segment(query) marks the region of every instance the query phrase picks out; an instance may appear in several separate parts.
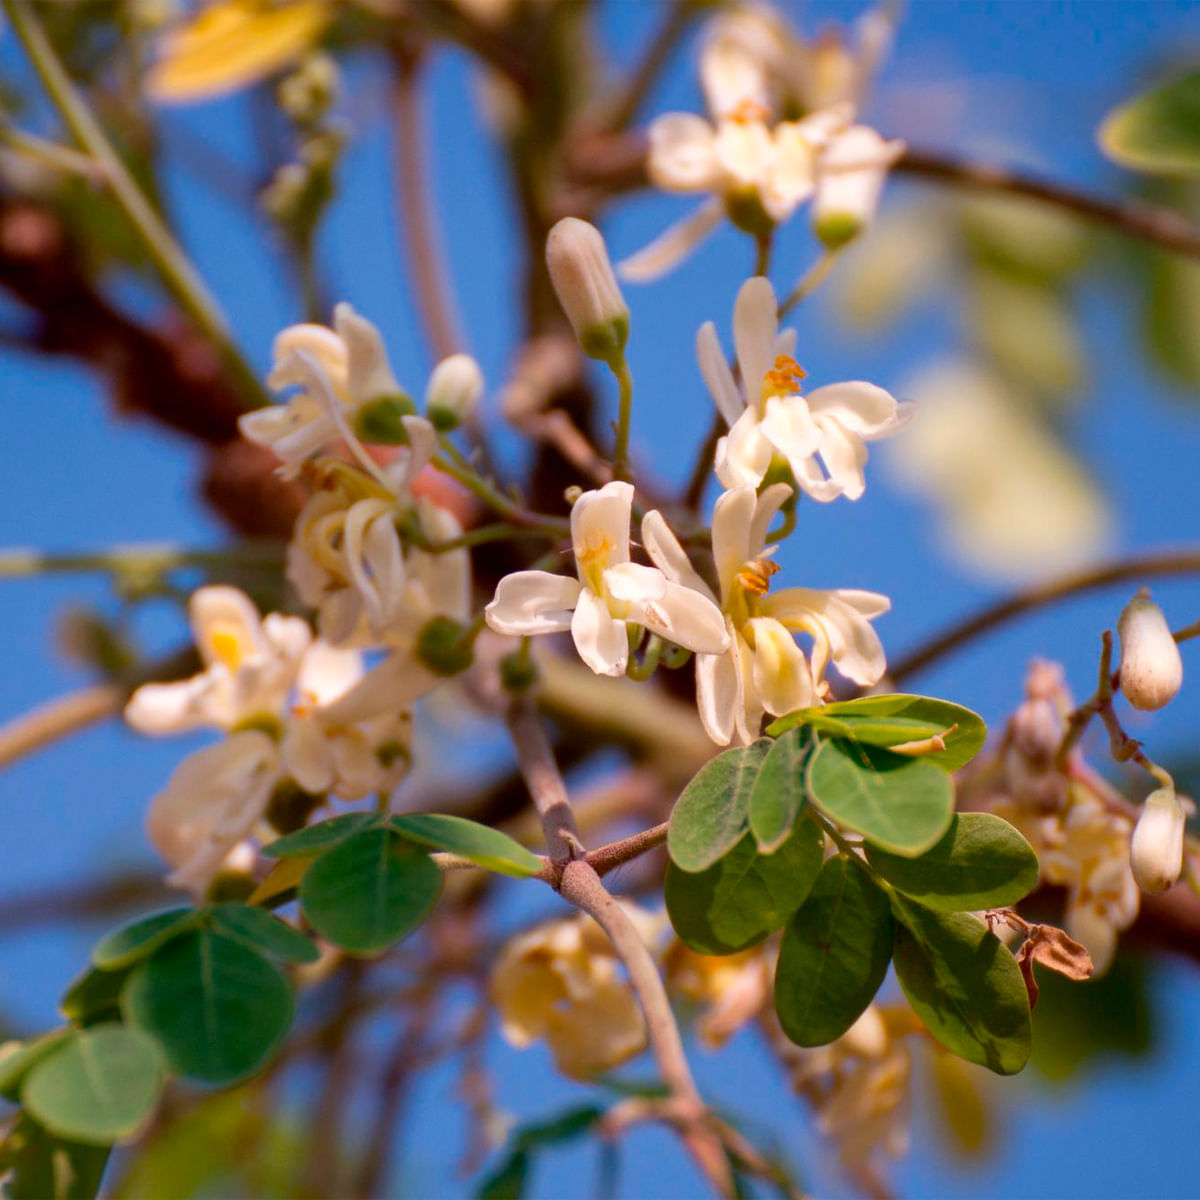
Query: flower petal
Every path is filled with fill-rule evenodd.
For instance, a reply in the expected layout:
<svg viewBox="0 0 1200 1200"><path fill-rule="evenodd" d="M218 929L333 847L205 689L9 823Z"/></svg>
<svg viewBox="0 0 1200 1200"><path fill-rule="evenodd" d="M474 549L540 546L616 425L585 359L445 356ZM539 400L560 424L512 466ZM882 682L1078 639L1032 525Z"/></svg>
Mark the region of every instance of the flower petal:
<svg viewBox="0 0 1200 1200"><path fill-rule="evenodd" d="M653 510L644 517L641 528L643 545L647 553L656 566L673 582L681 584L715 600L711 590L692 565L684 549L660 512Z"/></svg>
<svg viewBox="0 0 1200 1200"><path fill-rule="evenodd" d="M901 407L893 396L883 388L863 381L848 381L824 386L813 391L806 396L810 412L815 418L831 417L848 430L862 437L872 439L886 436L901 427Z"/></svg>
<svg viewBox="0 0 1200 1200"><path fill-rule="evenodd" d="M767 402L760 426L763 434L789 463L806 459L816 452L821 443L822 432L812 417L805 398L799 394L786 397L772 397Z"/></svg>
<svg viewBox="0 0 1200 1200"><path fill-rule="evenodd" d="M740 289L735 303L734 318L734 335L737 357L748 402L753 406L760 395L765 374L773 367L778 323L776 295L770 281L761 275L746 280Z"/></svg>
<svg viewBox="0 0 1200 1200"><path fill-rule="evenodd" d="M666 594L668 583L664 574L658 568L628 562L606 569L603 573L603 580L607 594L616 600L627 603L638 604L661 600Z"/></svg>
<svg viewBox="0 0 1200 1200"><path fill-rule="evenodd" d="M657 279L671 270L710 234L722 221L725 212L720 199L712 199L671 227L640 251L623 260L617 267L618 275L631 282L647 282Z"/></svg>
<svg viewBox="0 0 1200 1200"><path fill-rule="evenodd" d="M542 571L520 571L500 579L494 599L484 608L488 625L497 632L517 636L530 635L563 631L571 627L571 613L584 589L577 579Z"/></svg>
<svg viewBox="0 0 1200 1200"><path fill-rule="evenodd" d="M597 674L615 676L624 675L628 658L628 640L624 622L613 618L603 600L585 587L580 592L571 625L571 631L577 651L587 666Z"/></svg>
<svg viewBox="0 0 1200 1200"><path fill-rule="evenodd" d="M771 522L781 507L794 493L790 485L781 482L767 487L757 498L755 509L749 532L749 542L750 556L755 557L765 548L767 536Z"/></svg>
<svg viewBox="0 0 1200 1200"><path fill-rule="evenodd" d="M832 658L841 674L857 683L869 685L879 681L886 669L886 658L879 637L867 618L885 612L891 607L887 598L877 594L857 591L841 592L802 588L787 588L771 594L763 599L763 611L792 628L800 628L803 622L818 621L828 640Z"/></svg>
<svg viewBox="0 0 1200 1200"><path fill-rule="evenodd" d="M724 487L731 489L747 485L755 487L761 482L770 466L773 450L772 445L761 429L756 408L747 408L731 428L729 434L718 443L715 459L716 474Z"/></svg>
<svg viewBox="0 0 1200 1200"><path fill-rule="evenodd" d="M760 547L752 545L750 539L757 499L754 487L747 485L726 492L716 501L712 521L712 544L715 564L723 598L727 600L732 593L737 575L744 564L754 558Z"/></svg>
<svg viewBox="0 0 1200 1200"><path fill-rule="evenodd" d="M577 560L582 564L594 564L602 570L629 560L630 523L634 493L634 485L621 481L614 481L601 488L583 493L572 508L571 517L572 542Z"/></svg>
<svg viewBox="0 0 1200 1200"><path fill-rule="evenodd" d="M836 420L822 421L823 435L820 454L830 478L848 499L856 500L864 494L866 484L864 470L868 455L865 443L859 436L847 430Z"/></svg>
<svg viewBox="0 0 1200 1200"><path fill-rule="evenodd" d="M702 375L719 412L729 426L734 425L742 414L744 404L719 341L714 324L710 321L703 324L697 334L696 349L698 362Z"/></svg>
<svg viewBox="0 0 1200 1200"><path fill-rule="evenodd" d="M700 592L675 583L667 583L665 594L660 598L643 603L632 618L646 628L675 644L701 654L719 654L728 649L729 641L724 615L713 602Z"/></svg>
<svg viewBox="0 0 1200 1200"><path fill-rule="evenodd" d="M696 656L696 680L698 712L707 735L718 745L728 745L733 737L735 726L735 715L740 706L738 661L736 651L732 649L723 654L701 654Z"/></svg>
<svg viewBox="0 0 1200 1200"><path fill-rule="evenodd" d="M392 371L381 334L374 324L357 313L349 303L341 302L334 309L334 325L347 349L347 389L349 402L355 407L381 397L394 396L403 392Z"/></svg>
<svg viewBox="0 0 1200 1200"><path fill-rule="evenodd" d="M719 178L715 144L716 135L712 126L700 116L688 113L668 113L653 120L648 131L647 172L652 183L663 191L686 192L715 190Z"/></svg>
<svg viewBox="0 0 1200 1200"><path fill-rule="evenodd" d="M775 619L760 617L747 622L754 636L753 683L764 707L769 713L778 716L812 705L816 699L808 661L788 630Z"/></svg>
<svg viewBox="0 0 1200 1200"><path fill-rule="evenodd" d="M396 648L341 697L321 709L322 719L333 725L354 725L384 714L394 714L410 707L414 702L445 680L431 671L409 650Z"/></svg>

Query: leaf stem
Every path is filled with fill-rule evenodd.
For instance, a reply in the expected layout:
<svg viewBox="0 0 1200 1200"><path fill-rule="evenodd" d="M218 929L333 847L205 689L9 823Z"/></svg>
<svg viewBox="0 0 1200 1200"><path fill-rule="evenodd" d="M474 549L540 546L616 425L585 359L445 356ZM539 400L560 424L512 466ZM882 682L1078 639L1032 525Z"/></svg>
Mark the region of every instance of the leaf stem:
<svg viewBox="0 0 1200 1200"><path fill-rule="evenodd" d="M617 363L609 365L619 386L619 406L613 466L613 477L619 480L628 480L632 477L629 458L632 410L633 382L627 361L623 355Z"/></svg>

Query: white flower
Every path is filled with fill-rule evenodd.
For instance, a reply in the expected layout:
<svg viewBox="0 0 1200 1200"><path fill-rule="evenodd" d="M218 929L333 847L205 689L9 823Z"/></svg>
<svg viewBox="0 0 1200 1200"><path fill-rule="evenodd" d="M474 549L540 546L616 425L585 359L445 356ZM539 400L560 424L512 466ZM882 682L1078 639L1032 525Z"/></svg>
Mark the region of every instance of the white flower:
<svg viewBox="0 0 1200 1200"><path fill-rule="evenodd" d="M596 674L622 675L626 668L629 650L627 625L642 626L669 641L697 652L718 653L729 645L722 616L710 598L668 579L661 570L630 562L629 530L634 490L631 484L617 481L581 495L571 513L571 529L578 579L540 571L523 571L504 577L486 611L488 624L499 633L521 636L570 630L581 658Z"/></svg>
<svg viewBox="0 0 1200 1200"><path fill-rule="evenodd" d="M203 896L228 855L262 819L274 789L282 777L276 744L267 734L257 730L245 730L187 756L173 774L166 789L155 797L147 815L146 828L150 841L173 869L166 882Z"/></svg>
<svg viewBox="0 0 1200 1200"><path fill-rule="evenodd" d="M1182 684L1183 668L1180 652L1161 609L1151 600L1147 589L1142 589L1123 610L1117 627L1121 645L1120 689L1134 707L1144 711L1156 711L1174 699Z"/></svg>
<svg viewBox="0 0 1200 1200"><path fill-rule="evenodd" d="M697 340L698 362L719 411L731 427L728 435L717 445L716 474L726 488L761 484L776 454L785 459L800 487L816 500L829 501L842 494L856 500L865 490L866 442L886 437L900 430L911 417L912 406L899 404L885 389L860 381L828 385L803 396L800 391L801 370L790 355L793 335L779 333L775 292L767 279L757 276L743 283L734 306L734 338L744 393L738 389L711 321L700 328Z"/></svg>
<svg viewBox="0 0 1200 1200"><path fill-rule="evenodd" d="M426 420L413 415L413 406L394 376L378 329L344 302L335 307L333 330L317 324L298 324L281 331L273 348L274 365L267 382L274 390L295 389L286 404L259 409L243 415L238 421L243 437L271 449L282 462L281 474L295 476L301 462L322 452L342 438L362 462L358 439L368 442L430 446L436 439Z"/></svg>
<svg viewBox="0 0 1200 1200"><path fill-rule="evenodd" d="M190 599L189 610L194 640L205 670L189 680L165 684L146 684L136 690L125 709L126 721L141 733L161 735L209 725L229 731L252 722L276 722L281 715L311 639L311 630L303 619L272 614L263 620L251 601L237 589L222 585L199 588Z"/></svg>
<svg viewBox="0 0 1200 1200"><path fill-rule="evenodd" d="M725 615L730 640L726 652L697 654L697 690L700 718L711 739L720 744L747 743L759 736L764 712L777 716L822 702L824 670L832 660L842 675L865 686L879 681L886 667L883 649L869 621L891 608L887 597L866 591L789 588L768 595L770 579L776 570L765 542L769 524L791 491L785 484L769 486L760 498L749 484L726 493L716 503L713 519L713 551L719 583L719 603ZM713 600L718 599L690 566L680 545L658 512L650 512L642 523L643 540L650 557L667 576ZM813 638L811 662L794 640L794 633L805 633Z"/></svg>
<svg viewBox="0 0 1200 1200"><path fill-rule="evenodd" d="M735 224L751 232L762 232L784 221L816 191L821 150L852 119L849 106L837 106L798 120L769 125L766 111L749 100L734 112L719 116L715 125L694 114L672 113L658 118L650 125L647 170L652 184L665 191L680 193L710 193L713 199L642 251L621 263L620 270L624 278L639 281L654 279L672 268L728 215Z"/></svg>
<svg viewBox="0 0 1200 1200"><path fill-rule="evenodd" d="M484 389L483 375L477 362L467 354L454 354L439 362L430 376L426 393L426 411L435 428L442 430L453 429L470 417L478 405Z"/></svg>
<svg viewBox="0 0 1200 1200"><path fill-rule="evenodd" d="M814 230L825 244L834 247L844 245L870 223L874 217L889 169L903 154L906 144L898 140L887 141L872 128L864 125L853 125L837 134L821 151L818 170L818 179L812 214Z"/></svg>
<svg viewBox="0 0 1200 1200"><path fill-rule="evenodd" d="M1147 797L1131 838L1130 859L1133 874L1143 892L1153 895L1166 891L1177 882L1182 874L1186 815L1172 788L1160 788Z"/></svg>

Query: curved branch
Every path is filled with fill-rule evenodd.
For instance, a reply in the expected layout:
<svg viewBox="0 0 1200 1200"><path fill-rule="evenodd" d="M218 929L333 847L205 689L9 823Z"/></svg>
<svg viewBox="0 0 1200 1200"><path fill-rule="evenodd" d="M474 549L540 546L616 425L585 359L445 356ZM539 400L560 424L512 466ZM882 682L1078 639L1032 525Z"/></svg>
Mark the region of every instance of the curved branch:
<svg viewBox="0 0 1200 1200"><path fill-rule="evenodd" d="M1028 612L1063 599L1131 579L1200 573L1200 549L1153 552L1092 567L1031 588L992 605L953 626L907 654L891 667L887 676L896 683L922 670L981 635Z"/></svg>

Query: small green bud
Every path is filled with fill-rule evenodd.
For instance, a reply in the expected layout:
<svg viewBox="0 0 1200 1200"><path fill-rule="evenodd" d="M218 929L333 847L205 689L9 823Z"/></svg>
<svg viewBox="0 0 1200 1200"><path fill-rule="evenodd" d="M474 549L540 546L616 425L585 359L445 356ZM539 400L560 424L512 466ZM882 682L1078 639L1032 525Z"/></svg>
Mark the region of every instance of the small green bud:
<svg viewBox="0 0 1200 1200"><path fill-rule="evenodd" d="M281 835L292 833L306 826L310 817L325 801L324 796L307 792L289 780L278 785L272 794L265 813L265 818L272 828Z"/></svg>
<svg viewBox="0 0 1200 1200"><path fill-rule="evenodd" d="M439 362L431 375L426 393L426 415L438 432L449 432L470 416L482 396L484 385L482 373L476 361L467 354L454 354Z"/></svg>
<svg viewBox="0 0 1200 1200"><path fill-rule="evenodd" d="M539 671L531 656L517 651L500 659L499 668L501 684L506 691L517 694L525 692L537 682Z"/></svg>
<svg viewBox="0 0 1200 1200"><path fill-rule="evenodd" d="M726 212L731 223L741 230L757 238L769 236L775 228L775 223L765 209L758 192L754 187L727 194L725 202Z"/></svg>
<svg viewBox="0 0 1200 1200"><path fill-rule="evenodd" d="M829 249L838 249L853 240L863 230L863 221L853 213L843 211L827 212L814 222L814 231L819 240Z"/></svg>
<svg viewBox="0 0 1200 1200"><path fill-rule="evenodd" d="M467 669L473 662L473 644L465 637L466 627L452 618L438 615L425 624L418 635L416 649L419 660L436 674L447 677L456 675Z"/></svg>
<svg viewBox="0 0 1200 1200"><path fill-rule="evenodd" d="M358 409L355 420L355 432L364 443L379 445L404 445L408 443L408 433L401 418L416 414L415 404L410 397L402 393L396 394L381 396L366 403Z"/></svg>

